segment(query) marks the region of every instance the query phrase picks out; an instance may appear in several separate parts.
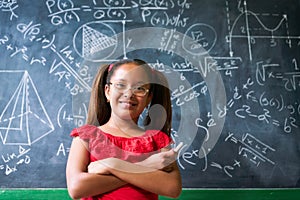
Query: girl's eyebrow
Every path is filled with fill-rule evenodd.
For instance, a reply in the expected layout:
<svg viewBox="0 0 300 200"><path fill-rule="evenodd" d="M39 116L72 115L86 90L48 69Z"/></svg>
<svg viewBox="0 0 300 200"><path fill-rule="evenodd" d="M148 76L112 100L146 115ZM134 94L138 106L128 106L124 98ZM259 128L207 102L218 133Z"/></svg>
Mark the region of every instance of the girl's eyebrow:
<svg viewBox="0 0 300 200"><path fill-rule="evenodd" d="M143 81L139 81L139 82L136 83L139 84L143 84L144 85L149 83Z"/></svg>
<svg viewBox="0 0 300 200"><path fill-rule="evenodd" d="M142 85L149 84L149 83L142 81L138 81L140 82L135 83L135 85ZM120 78L121 79L117 79L114 81L122 82L126 82L127 84L128 81L124 79Z"/></svg>
<svg viewBox="0 0 300 200"><path fill-rule="evenodd" d="M124 79L115 79L115 81L126 82L126 80Z"/></svg>

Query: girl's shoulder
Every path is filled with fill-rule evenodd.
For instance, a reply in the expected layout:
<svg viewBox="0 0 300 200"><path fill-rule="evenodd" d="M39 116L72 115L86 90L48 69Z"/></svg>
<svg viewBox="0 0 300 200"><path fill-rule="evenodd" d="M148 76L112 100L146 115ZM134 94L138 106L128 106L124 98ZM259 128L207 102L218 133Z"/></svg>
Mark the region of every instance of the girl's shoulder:
<svg viewBox="0 0 300 200"><path fill-rule="evenodd" d="M173 143L173 141L170 136L169 136L165 133L163 131L157 130L146 130L144 137L148 137L152 139L149 139L154 142L156 144L159 149L168 146Z"/></svg>
<svg viewBox="0 0 300 200"><path fill-rule="evenodd" d="M97 135L97 134L100 130L97 126L88 124L81 126L73 129L71 132L70 136L72 137L76 137L78 136L82 139L88 139L92 138L92 137Z"/></svg>

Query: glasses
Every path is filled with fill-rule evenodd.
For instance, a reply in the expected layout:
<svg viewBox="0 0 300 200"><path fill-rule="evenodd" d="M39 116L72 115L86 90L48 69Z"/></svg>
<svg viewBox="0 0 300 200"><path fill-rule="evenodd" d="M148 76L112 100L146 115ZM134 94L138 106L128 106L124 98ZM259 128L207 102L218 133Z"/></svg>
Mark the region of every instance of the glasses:
<svg viewBox="0 0 300 200"><path fill-rule="evenodd" d="M109 85L113 85L115 89L117 89L120 93L124 93L130 89L133 94L140 97L144 97L149 91L149 89L148 89L143 86L138 85L130 88L127 84L121 83L111 83L110 81Z"/></svg>

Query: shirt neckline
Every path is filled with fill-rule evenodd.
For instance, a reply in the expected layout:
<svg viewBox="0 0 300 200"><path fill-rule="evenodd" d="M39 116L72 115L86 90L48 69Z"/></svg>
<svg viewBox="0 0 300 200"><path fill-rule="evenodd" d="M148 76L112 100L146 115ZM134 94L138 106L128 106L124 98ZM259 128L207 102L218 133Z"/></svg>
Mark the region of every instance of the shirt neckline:
<svg viewBox="0 0 300 200"><path fill-rule="evenodd" d="M144 137L147 136L149 130L145 130L143 134L139 136L128 137L122 136L116 136L112 134L102 130L99 126L97 126L91 125L94 126L97 130L98 131L109 137L114 138L119 138L125 140L139 139Z"/></svg>

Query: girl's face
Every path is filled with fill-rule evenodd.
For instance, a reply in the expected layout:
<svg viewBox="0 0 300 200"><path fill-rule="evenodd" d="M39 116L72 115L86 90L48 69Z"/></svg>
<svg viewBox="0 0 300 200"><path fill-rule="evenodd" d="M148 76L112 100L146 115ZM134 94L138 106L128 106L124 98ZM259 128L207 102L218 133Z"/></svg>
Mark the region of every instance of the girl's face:
<svg viewBox="0 0 300 200"><path fill-rule="evenodd" d="M108 100L109 100L112 112L112 117L116 117L127 120L133 120L136 124L140 115L143 111L146 106L151 102L152 96L149 92L150 86L148 77L146 73L141 66L137 66L136 64L132 63L128 63L120 66L115 70L112 76L109 84L105 86L105 93ZM146 91L145 96L141 95L142 91Z"/></svg>

